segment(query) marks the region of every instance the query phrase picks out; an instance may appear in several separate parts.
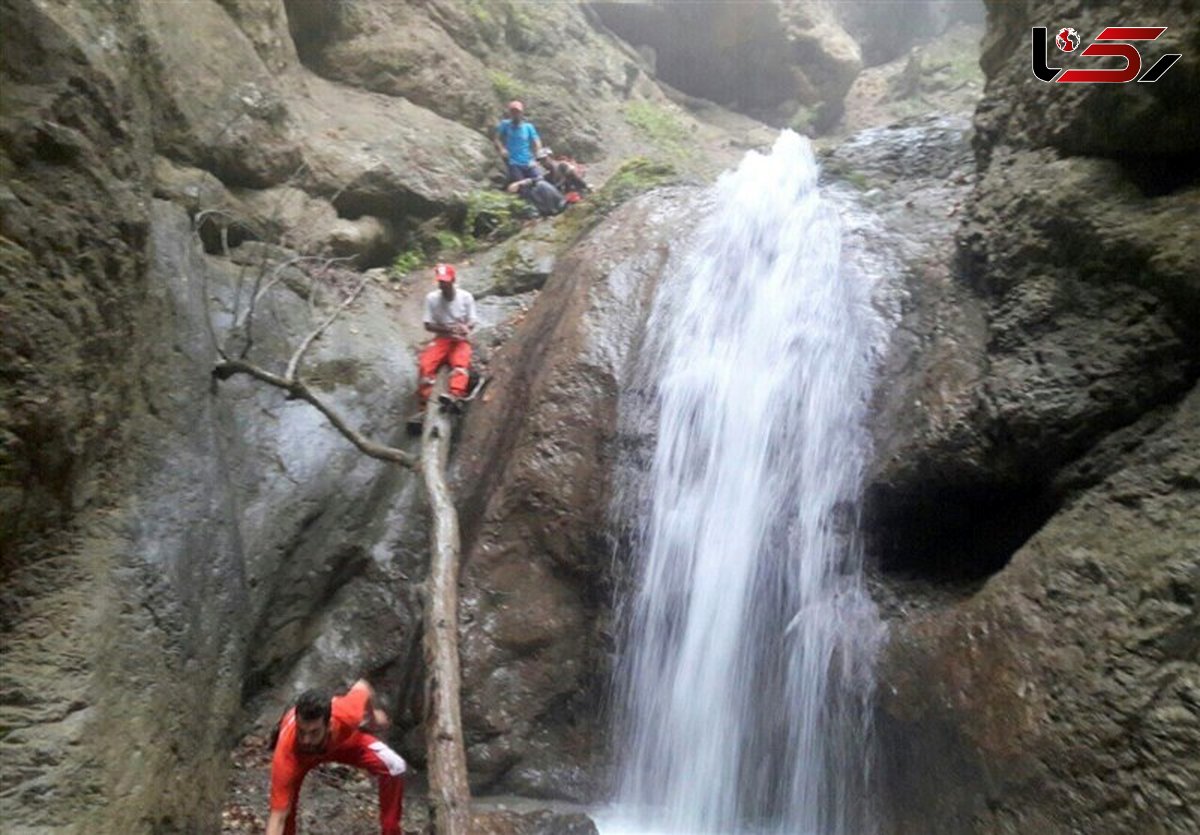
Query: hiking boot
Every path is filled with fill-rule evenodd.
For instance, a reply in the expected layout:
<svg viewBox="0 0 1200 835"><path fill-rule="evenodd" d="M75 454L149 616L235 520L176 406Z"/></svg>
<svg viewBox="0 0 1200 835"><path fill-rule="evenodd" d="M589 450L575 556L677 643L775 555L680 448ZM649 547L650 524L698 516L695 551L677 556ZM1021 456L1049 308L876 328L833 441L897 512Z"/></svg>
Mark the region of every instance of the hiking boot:
<svg viewBox="0 0 1200 835"><path fill-rule="evenodd" d="M448 413L456 415L461 414L462 410L462 400L454 395L448 394L440 394L438 398L439 405Z"/></svg>

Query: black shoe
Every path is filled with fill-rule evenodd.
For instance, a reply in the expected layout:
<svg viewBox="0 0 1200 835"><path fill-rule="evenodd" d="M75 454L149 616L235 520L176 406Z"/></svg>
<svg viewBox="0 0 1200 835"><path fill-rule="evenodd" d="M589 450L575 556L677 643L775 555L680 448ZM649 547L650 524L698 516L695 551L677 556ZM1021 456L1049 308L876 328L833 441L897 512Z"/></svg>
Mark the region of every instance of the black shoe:
<svg viewBox="0 0 1200 835"><path fill-rule="evenodd" d="M458 398L449 394L441 394L438 398L439 405L448 413L456 415L462 413L462 401Z"/></svg>

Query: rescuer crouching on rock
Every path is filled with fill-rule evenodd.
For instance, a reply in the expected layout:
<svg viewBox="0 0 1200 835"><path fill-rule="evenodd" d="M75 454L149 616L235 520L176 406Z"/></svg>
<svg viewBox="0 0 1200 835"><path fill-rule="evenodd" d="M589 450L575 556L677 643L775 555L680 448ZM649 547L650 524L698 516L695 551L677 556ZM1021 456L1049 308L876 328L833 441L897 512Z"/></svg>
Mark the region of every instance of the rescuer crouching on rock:
<svg viewBox="0 0 1200 835"><path fill-rule="evenodd" d="M405 762L398 754L368 731L382 731L390 724L386 712L373 706L374 690L366 680L358 680L345 695L332 697L317 690L306 691L282 717L277 728L271 772L270 809L266 835L295 835L299 790L307 772L320 763L335 762L363 769L378 777L381 835L401 835Z"/></svg>

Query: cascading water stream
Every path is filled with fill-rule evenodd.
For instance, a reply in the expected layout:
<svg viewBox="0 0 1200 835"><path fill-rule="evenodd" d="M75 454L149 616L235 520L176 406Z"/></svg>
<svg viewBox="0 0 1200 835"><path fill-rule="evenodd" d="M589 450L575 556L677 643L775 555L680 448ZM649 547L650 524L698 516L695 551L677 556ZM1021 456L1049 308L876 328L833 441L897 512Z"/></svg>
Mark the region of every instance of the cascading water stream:
<svg viewBox="0 0 1200 835"><path fill-rule="evenodd" d="M636 579L623 609L625 640L618 672L618 816L601 831L684 833L772 832L793 835L867 835L876 828L870 800L869 707L872 659L881 628L861 575L856 512L869 445L863 423L872 384L872 366L887 329L872 305L872 286L842 275L839 216L817 191L817 167L807 140L785 131L768 157L753 152L717 183L713 212L698 230L691 255L660 285L641 362L645 388L658 394L651 412L658 438L649 471L622 513L633 543Z"/></svg>

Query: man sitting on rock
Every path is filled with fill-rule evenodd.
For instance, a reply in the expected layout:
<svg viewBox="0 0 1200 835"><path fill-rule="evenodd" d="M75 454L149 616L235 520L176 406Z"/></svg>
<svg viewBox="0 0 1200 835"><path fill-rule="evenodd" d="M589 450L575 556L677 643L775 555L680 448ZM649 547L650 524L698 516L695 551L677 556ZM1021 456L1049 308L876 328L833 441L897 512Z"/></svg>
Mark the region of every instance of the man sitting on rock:
<svg viewBox="0 0 1200 835"><path fill-rule="evenodd" d="M538 176L514 181L508 185L507 191L518 194L532 204L540 216L545 217L556 215L562 212L568 206L564 195L552 184L547 180L541 177L539 169Z"/></svg>
<svg viewBox="0 0 1200 835"><path fill-rule="evenodd" d="M423 321L425 330L435 334L435 338L421 351L419 358L419 381L418 396L423 410L436 382L437 372L442 365L449 365L451 369L448 383L450 404L457 407L457 402L467 394L469 386L469 368L472 352L470 334L477 324L476 309L473 297L468 291L456 288L456 270L452 264L437 264L433 270L438 289L426 295Z"/></svg>
<svg viewBox="0 0 1200 835"><path fill-rule="evenodd" d="M361 768L378 777L381 835L401 835L405 761L392 749L366 731L381 730L388 726L388 717L384 711L373 706L374 690L368 682L359 679L344 696L333 696L310 689L299 697L295 706L282 717L278 726L271 771L270 812L265 835L295 835L299 790L307 772L320 763L336 762Z"/></svg>
<svg viewBox="0 0 1200 835"><path fill-rule="evenodd" d="M525 179L536 178L540 173L535 163L535 155L541 150L541 142L537 131L533 124L524 119L524 108L522 102L515 100L509 103L508 108L509 118L502 120L497 127L492 141L506 163L509 183Z"/></svg>

